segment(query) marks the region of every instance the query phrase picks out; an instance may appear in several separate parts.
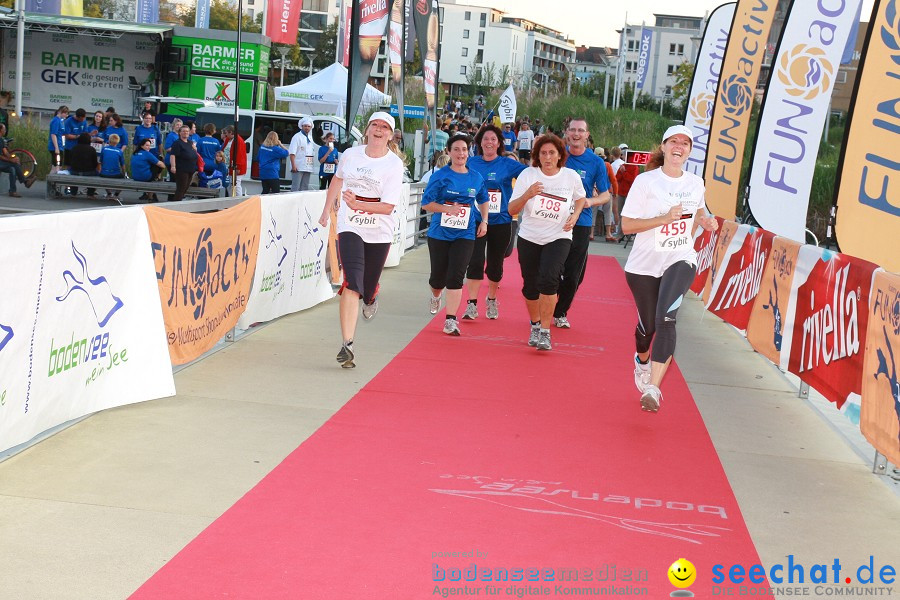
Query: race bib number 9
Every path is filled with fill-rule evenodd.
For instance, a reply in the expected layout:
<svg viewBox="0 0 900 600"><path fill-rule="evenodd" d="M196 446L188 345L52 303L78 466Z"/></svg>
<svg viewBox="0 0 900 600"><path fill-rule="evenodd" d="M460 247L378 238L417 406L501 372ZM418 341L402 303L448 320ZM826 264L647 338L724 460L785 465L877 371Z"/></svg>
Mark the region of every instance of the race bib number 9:
<svg viewBox="0 0 900 600"><path fill-rule="evenodd" d="M467 205L455 205L460 209L460 213L456 216L452 216L447 213L441 213L441 226L447 228L463 230L468 229L469 225L469 220L471 211L471 207Z"/></svg>
<svg viewBox="0 0 900 600"><path fill-rule="evenodd" d="M496 214L501 212L502 200L502 195L500 190L488 190L489 202L489 208L488 212L491 214Z"/></svg>
<svg viewBox="0 0 900 600"><path fill-rule="evenodd" d="M379 215L374 213L358 210L348 209L346 213L346 220L347 224L358 228L367 229L377 229L379 226ZM370 198L357 196L356 199L362 202L380 202L380 198Z"/></svg>
<svg viewBox="0 0 900 600"><path fill-rule="evenodd" d="M335 166L337 166L333 163L326 163L324 164L323 165L323 172L326 174L334 174L335 172Z"/></svg>
<svg viewBox="0 0 900 600"><path fill-rule="evenodd" d="M545 193L542 193L535 196L532 202L531 212L531 216L542 220L554 223L564 224L570 213L570 201L564 198Z"/></svg>
<svg viewBox="0 0 900 600"><path fill-rule="evenodd" d="M685 214L678 220L655 229L655 249L659 252L671 252L685 248L689 248L693 246L692 234L693 228L693 215Z"/></svg>

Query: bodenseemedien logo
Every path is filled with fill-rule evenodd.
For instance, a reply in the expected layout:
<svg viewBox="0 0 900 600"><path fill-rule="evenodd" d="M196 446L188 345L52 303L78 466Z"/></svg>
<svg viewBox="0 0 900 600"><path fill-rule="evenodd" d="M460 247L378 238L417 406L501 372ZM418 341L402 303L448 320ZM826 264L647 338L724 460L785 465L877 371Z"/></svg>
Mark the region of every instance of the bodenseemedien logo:
<svg viewBox="0 0 900 600"><path fill-rule="evenodd" d="M887 4L885 10L885 14L887 25L882 27L881 32L882 41L888 48L894 52L890 57L896 64L900 65L900 20L898 16L896 0L890 0Z"/></svg>
<svg viewBox="0 0 900 600"><path fill-rule="evenodd" d="M809 101L829 89L834 76L834 65L825 58L825 51L820 48L803 44L798 44L789 51L783 54L779 62L777 73L779 81L784 85L786 93Z"/></svg>
<svg viewBox="0 0 900 600"><path fill-rule="evenodd" d="M706 92L702 92L694 97L691 101L689 109L691 116L696 124L701 127L708 127L711 121L713 108L715 100L713 94Z"/></svg>
<svg viewBox="0 0 900 600"><path fill-rule="evenodd" d="M752 104L753 93L750 85L744 76L732 75L721 83L721 88L720 99L726 112L738 116L749 110Z"/></svg>

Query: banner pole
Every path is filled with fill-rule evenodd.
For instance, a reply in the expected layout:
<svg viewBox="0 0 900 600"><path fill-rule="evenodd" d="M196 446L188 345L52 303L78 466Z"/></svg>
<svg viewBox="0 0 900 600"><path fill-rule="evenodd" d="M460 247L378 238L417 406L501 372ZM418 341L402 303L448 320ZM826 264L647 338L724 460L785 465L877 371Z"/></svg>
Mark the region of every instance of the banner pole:
<svg viewBox="0 0 900 600"><path fill-rule="evenodd" d="M236 140L239 133L239 110L240 88L241 37L243 9L243 0L238 0L238 13L235 64L235 88L234 99L234 133L235 137L232 143L232 149L229 169L232 174L231 191L231 197L236 197L236 190L235 181L237 172L236 159L237 144Z"/></svg>

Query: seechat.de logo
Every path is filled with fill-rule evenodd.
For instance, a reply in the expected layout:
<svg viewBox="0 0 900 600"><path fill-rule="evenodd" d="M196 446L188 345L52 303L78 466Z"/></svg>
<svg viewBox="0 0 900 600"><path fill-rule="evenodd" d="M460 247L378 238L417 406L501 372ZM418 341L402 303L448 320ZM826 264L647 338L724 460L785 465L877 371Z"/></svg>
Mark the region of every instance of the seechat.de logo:
<svg viewBox="0 0 900 600"><path fill-rule="evenodd" d="M711 121L714 104L714 95L708 92L703 92L698 94L691 100L689 108L690 114L695 123L701 127L708 127Z"/></svg>
<svg viewBox="0 0 900 600"><path fill-rule="evenodd" d="M819 47L798 44L788 52L784 53L780 59L777 71L778 80L784 85L786 93L792 96L799 97L806 100L810 100L829 89L834 76L834 68L832 63L825 58L825 51Z"/></svg>
<svg viewBox="0 0 900 600"><path fill-rule="evenodd" d="M886 25L881 27L881 37L884 44L893 52L891 58L896 64L900 65L900 19L898 19L897 5L896 0L890 0L885 7L885 15Z"/></svg>
<svg viewBox="0 0 900 600"><path fill-rule="evenodd" d="M752 103L753 93L750 85L744 76L732 75L722 82L720 98L724 108L727 112L735 116L739 116L751 108Z"/></svg>

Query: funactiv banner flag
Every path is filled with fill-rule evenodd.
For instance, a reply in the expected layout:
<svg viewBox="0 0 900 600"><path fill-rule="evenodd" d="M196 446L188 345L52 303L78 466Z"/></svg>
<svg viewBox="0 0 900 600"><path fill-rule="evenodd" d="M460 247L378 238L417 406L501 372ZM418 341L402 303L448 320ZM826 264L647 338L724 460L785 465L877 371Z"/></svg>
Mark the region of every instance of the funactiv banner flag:
<svg viewBox="0 0 900 600"><path fill-rule="evenodd" d="M842 53L852 30L857 27L856 14L863 0L845 0L833 6L820 2L793 2L785 22L769 82L760 113L749 180L749 205L754 219L764 228L778 235L804 242L810 193L823 129L830 112L830 101Z"/></svg>
<svg viewBox="0 0 900 600"><path fill-rule="evenodd" d="M649 68L650 55L652 50L652 46L653 30L642 26L637 65L637 73L636 88L642 91Z"/></svg>
<svg viewBox="0 0 900 600"><path fill-rule="evenodd" d="M284 315L309 308L334 296L326 274L326 262L329 230L316 222L325 204L325 191L261 196L261 215L256 273L246 309L238 321L238 328L247 329L254 323L268 321Z"/></svg>
<svg viewBox="0 0 900 600"><path fill-rule="evenodd" d="M173 395L175 390L150 252L150 241L144 214L138 207L0 218L5 259L0 266L5 291L0 297L0 451L26 442L36 435L70 420L107 408Z"/></svg>
<svg viewBox="0 0 900 600"><path fill-rule="evenodd" d="M355 122L370 74L382 40L387 30L390 18L390 14L394 0L353 0L354 7L351 24L350 63L348 78L347 104L345 119L349 129Z"/></svg>
<svg viewBox="0 0 900 600"><path fill-rule="evenodd" d="M301 12L302 0L268 0L266 19L265 34L272 39L272 43L296 45Z"/></svg>
<svg viewBox="0 0 900 600"><path fill-rule="evenodd" d="M209 29L210 7L210 0L197 0L195 16L195 28L200 29ZM268 10L272 11L271 5ZM295 39L293 43L297 43ZM285 0L289 2L291 0Z"/></svg>
<svg viewBox="0 0 900 600"><path fill-rule="evenodd" d="M715 214L727 219L734 219L736 212L744 150L755 92L771 26L778 4L777 0L738 0L724 60L711 122L704 174L707 206Z"/></svg>
<svg viewBox="0 0 900 600"><path fill-rule="evenodd" d="M136 22L142 24L155 24L159 22L159 0L136 0Z"/></svg>
<svg viewBox="0 0 900 600"><path fill-rule="evenodd" d="M513 123L516 121L517 105L515 92L511 83L506 90L501 95L499 100L498 113L502 123Z"/></svg>
<svg viewBox="0 0 900 600"><path fill-rule="evenodd" d="M793 280L801 244L787 238L775 236L747 327L746 334L748 341L755 350L777 365L781 364L781 353L783 345L785 318L787 312L793 284Z"/></svg>
<svg viewBox="0 0 900 600"><path fill-rule="evenodd" d="M774 236L770 231L742 223L738 228L718 270L716 281L712 283L707 309L742 332L746 331L753 306L760 288L761 281L768 257L770 253Z"/></svg>
<svg viewBox="0 0 900 600"><path fill-rule="evenodd" d="M234 327L247 305L257 260L260 230L260 198L255 196L231 208L210 214L195 214L148 206L143 208L147 215L158 287L157 294L162 304L166 336L172 363L178 365L198 358Z"/></svg>
<svg viewBox="0 0 900 600"><path fill-rule="evenodd" d="M705 162L711 121L721 69L736 4L732 2L717 7L709 17L699 51L686 107L684 123L692 132L693 140L691 154L683 166L686 171L702 176Z"/></svg>
<svg viewBox="0 0 900 600"><path fill-rule="evenodd" d="M877 0L869 27L850 107L836 185L836 238L841 251L873 262L892 272L900 272L900 253L896 249L897 233L900 229L900 196L897 192L900 181L900 157L897 150L900 139L900 122L898 102L900 83L900 0Z"/></svg>
<svg viewBox="0 0 900 600"><path fill-rule="evenodd" d="M695 277L690 289L696 294L701 294L704 290L707 278L709 274L713 256L716 246L719 232L723 228L724 220L717 216L718 228L716 231L709 231L702 228L698 228L697 235L694 245L694 249L697 254L697 267Z"/></svg>
<svg viewBox="0 0 900 600"><path fill-rule="evenodd" d="M876 264L814 246L804 245L800 250L787 310L785 315L784 340L781 355L781 367L797 375L840 409L847 399L858 405L868 318L869 295Z"/></svg>
<svg viewBox="0 0 900 600"><path fill-rule="evenodd" d="M866 439L894 465L900 465L900 388L897 366L900 361L900 275L878 270L874 275L871 289L868 328L862 372L862 388L860 428Z"/></svg>

